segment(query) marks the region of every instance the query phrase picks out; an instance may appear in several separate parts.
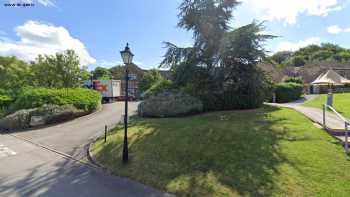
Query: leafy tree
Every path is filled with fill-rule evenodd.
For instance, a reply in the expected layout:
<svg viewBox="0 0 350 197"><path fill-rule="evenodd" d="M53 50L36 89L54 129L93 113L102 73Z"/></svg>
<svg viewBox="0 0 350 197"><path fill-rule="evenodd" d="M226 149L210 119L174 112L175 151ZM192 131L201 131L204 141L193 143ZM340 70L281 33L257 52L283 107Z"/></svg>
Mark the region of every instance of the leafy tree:
<svg viewBox="0 0 350 197"><path fill-rule="evenodd" d="M32 84L32 82L31 77L32 79L31 67L26 63L17 59L16 57L1 57L0 55L0 77L1 81L0 85L0 89L3 89L7 91L15 91L21 88L21 87L28 86Z"/></svg>
<svg viewBox="0 0 350 197"><path fill-rule="evenodd" d="M112 76L110 70L106 68L102 67L97 67L92 73L94 79L96 79L100 80L104 79L108 80L112 78Z"/></svg>
<svg viewBox="0 0 350 197"><path fill-rule="evenodd" d="M287 63L286 63L287 65L297 67L304 66L306 62L304 56L298 55L300 56L295 56L291 57Z"/></svg>
<svg viewBox="0 0 350 197"><path fill-rule="evenodd" d="M125 78L125 71L124 66L118 65L116 66L115 66L109 69L110 72L113 79L120 80Z"/></svg>
<svg viewBox="0 0 350 197"><path fill-rule="evenodd" d="M145 92L147 90L153 85L159 81L161 81L163 79L159 71L155 69L152 69L146 72L145 73L143 77L140 81L139 84L139 88L141 92Z"/></svg>
<svg viewBox="0 0 350 197"><path fill-rule="evenodd" d="M279 52L278 52L271 56L270 59L274 62L278 64L281 64L285 62L291 57L292 57L293 53L294 52L288 51L281 51Z"/></svg>
<svg viewBox="0 0 350 197"><path fill-rule="evenodd" d="M34 75L35 84L40 87L59 88L72 88L80 86L81 78L82 71L79 66L79 58L73 50L68 50L61 53L57 53L54 55L44 55L46 56L39 55L35 64L32 65L32 68Z"/></svg>
<svg viewBox="0 0 350 197"><path fill-rule="evenodd" d="M265 51L262 46L262 42L274 36L260 34L263 29L263 24L255 22L232 31L229 25L232 18L232 11L239 3L235 0L184 0L180 7L180 20L178 26L194 33L194 46L185 48L179 47L169 42L165 43L167 50L165 57L160 66L170 68L174 73L174 81L176 86L182 87L191 94L200 98L204 104L205 110L211 110L241 108L255 108L262 104L267 83L264 73L256 66L258 62L265 58Z"/></svg>

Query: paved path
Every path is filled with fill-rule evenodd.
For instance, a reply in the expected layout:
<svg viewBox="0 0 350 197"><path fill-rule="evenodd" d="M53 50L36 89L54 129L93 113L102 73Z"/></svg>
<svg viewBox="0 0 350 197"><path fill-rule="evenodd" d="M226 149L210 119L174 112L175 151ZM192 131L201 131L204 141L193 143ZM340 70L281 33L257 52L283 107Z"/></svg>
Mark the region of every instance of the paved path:
<svg viewBox="0 0 350 197"><path fill-rule="evenodd" d="M283 104L278 104L270 103L269 105L291 108L303 114L314 122L319 123L317 124L323 125L323 110L318 108L305 107L301 105L308 100L310 100L315 98L319 95L309 95L305 98L294 102ZM341 135L339 136L334 136L336 137L340 140L344 142L345 140L344 135L343 137L344 133L345 122L338 117L333 112L327 111L326 114L326 124L327 128L331 133L337 135Z"/></svg>
<svg viewBox="0 0 350 197"><path fill-rule="evenodd" d="M81 118L73 121L47 128L13 134L16 136L5 134L0 135L0 196L13 197L34 197L38 196L43 197L78 197L131 196L168 196L168 195L146 186L124 178L112 176L86 165L48 150L19 139L18 137L24 137L41 144L56 150L72 156L77 159L84 159L86 143L92 138L100 134L103 130L105 124L110 125L116 123L120 118L123 108L121 103L116 103L105 105L103 111L97 113L93 115ZM137 103L129 105L132 112L136 109Z"/></svg>

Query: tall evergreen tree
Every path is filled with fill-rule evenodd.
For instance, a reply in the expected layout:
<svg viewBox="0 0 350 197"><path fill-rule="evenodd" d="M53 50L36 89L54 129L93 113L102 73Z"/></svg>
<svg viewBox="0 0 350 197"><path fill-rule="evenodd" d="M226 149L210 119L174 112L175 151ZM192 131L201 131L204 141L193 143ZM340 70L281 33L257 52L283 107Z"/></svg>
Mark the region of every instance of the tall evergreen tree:
<svg viewBox="0 0 350 197"><path fill-rule="evenodd" d="M273 38L271 35L263 35L260 33L264 27L262 23L254 22L248 25L235 29L229 26L233 17L232 12L240 2L233 0L184 0L180 7L179 21L178 26L187 30L193 32L194 43L193 47L183 48L177 46L169 42L165 44L168 49L160 66L163 67L169 67L174 73L175 83L193 95L199 97L204 103L207 110L227 109L238 108L255 108L262 104L264 97L264 92L268 83L263 73L256 66L258 62L265 58L265 51L262 44L266 39ZM250 102L246 99L252 99Z"/></svg>

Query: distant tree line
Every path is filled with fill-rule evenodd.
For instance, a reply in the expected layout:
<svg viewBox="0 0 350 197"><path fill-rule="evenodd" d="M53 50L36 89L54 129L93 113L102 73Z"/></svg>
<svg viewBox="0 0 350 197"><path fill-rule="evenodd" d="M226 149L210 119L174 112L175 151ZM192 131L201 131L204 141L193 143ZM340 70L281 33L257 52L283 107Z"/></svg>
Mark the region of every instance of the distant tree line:
<svg viewBox="0 0 350 197"><path fill-rule="evenodd" d="M268 58L272 63L277 64L283 66L290 66L299 67L303 66L308 63L329 61L327 62L340 62L338 63L350 62L350 49L343 48L335 44L327 43L323 43L320 45L310 45L300 49L294 52L290 51L284 51L278 52Z"/></svg>

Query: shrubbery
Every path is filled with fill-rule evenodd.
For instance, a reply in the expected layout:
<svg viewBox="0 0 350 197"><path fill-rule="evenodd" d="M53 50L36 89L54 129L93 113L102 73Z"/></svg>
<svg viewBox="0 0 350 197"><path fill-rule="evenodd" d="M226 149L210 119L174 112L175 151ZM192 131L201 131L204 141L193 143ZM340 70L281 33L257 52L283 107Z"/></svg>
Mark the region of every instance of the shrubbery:
<svg viewBox="0 0 350 197"><path fill-rule="evenodd" d="M289 78L283 81L286 83L291 83L304 84L304 82L302 78L298 77L293 77Z"/></svg>
<svg viewBox="0 0 350 197"><path fill-rule="evenodd" d="M284 103L292 101L294 101L300 98L303 92L303 85L296 83L279 83L281 84L277 84L275 89L276 97L276 101L279 103Z"/></svg>
<svg viewBox="0 0 350 197"><path fill-rule="evenodd" d="M147 98L153 95L156 95L162 92L162 91L166 91L172 89L173 87L173 82L169 80L161 80L159 81L158 81L153 85L144 93L144 97Z"/></svg>
<svg viewBox="0 0 350 197"><path fill-rule="evenodd" d="M10 111L13 112L23 109L30 109L40 107L46 104L60 105L72 105L78 109L86 111L91 112L99 108L101 101L101 95L99 92L86 89L77 88L75 89L58 89L36 88L30 88L25 90L19 94L16 100L10 107Z"/></svg>
<svg viewBox="0 0 350 197"><path fill-rule="evenodd" d="M88 114L84 110L80 110L72 105L64 105L60 106L56 105L43 105L42 107L31 109L24 109L17 111L14 113L9 115L4 118L0 119L0 130L8 130L25 129L34 126L40 126L49 124L58 123ZM37 118L34 121L33 118Z"/></svg>
<svg viewBox="0 0 350 197"><path fill-rule="evenodd" d="M202 102L198 99L187 94L182 91L176 90L170 91L164 91L156 95L151 96L146 100L141 103L138 107L138 112L140 116L149 117L172 117L190 114L202 112L203 110L203 106Z"/></svg>
<svg viewBox="0 0 350 197"><path fill-rule="evenodd" d="M0 108L6 107L12 102L12 98L6 95L0 95Z"/></svg>

